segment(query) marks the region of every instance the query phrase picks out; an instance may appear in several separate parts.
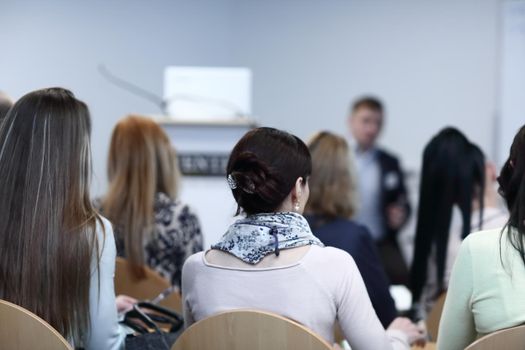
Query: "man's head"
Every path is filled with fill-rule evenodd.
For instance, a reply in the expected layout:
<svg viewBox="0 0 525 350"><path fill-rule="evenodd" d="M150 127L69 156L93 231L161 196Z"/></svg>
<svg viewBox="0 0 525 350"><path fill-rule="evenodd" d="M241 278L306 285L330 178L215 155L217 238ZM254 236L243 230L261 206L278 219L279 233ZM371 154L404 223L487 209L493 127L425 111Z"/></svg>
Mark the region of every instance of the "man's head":
<svg viewBox="0 0 525 350"><path fill-rule="evenodd" d="M381 102L377 98L367 96L358 99L353 103L350 111L349 122L351 132L359 148L363 150L366 150L374 146L382 127L383 121L383 107Z"/></svg>
<svg viewBox="0 0 525 350"><path fill-rule="evenodd" d="M2 120L5 116L7 113L7 112L11 107L13 103L12 101L7 95L0 91L0 120Z"/></svg>

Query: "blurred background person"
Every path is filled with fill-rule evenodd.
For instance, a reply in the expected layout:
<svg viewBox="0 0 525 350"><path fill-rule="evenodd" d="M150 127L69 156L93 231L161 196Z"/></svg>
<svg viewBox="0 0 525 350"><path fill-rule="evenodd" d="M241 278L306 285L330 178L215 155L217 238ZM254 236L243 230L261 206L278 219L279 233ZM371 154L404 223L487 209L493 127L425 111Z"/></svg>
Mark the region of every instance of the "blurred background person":
<svg viewBox="0 0 525 350"><path fill-rule="evenodd" d="M397 242L398 232L407 221L411 210L408 200L403 171L397 158L377 145L377 141L384 122L384 109L382 103L374 97L365 96L356 100L352 105L349 118L349 124L354 150L359 198L359 207L354 220L365 225L369 230L379 250L380 255L388 276L392 284L408 285L408 267Z"/></svg>
<svg viewBox="0 0 525 350"><path fill-rule="evenodd" d="M385 328L397 317L397 313L394 301L389 293L389 283L374 242L367 228L351 220L355 212L357 202L356 180L353 163L351 164L351 153L344 138L328 132L320 132L312 137L308 144L312 159L312 174L309 179L310 195L305 210L305 216L315 236L319 238L325 245L335 247L346 251L352 256L362 276L376 314Z"/></svg>
<svg viewBox="0 0 525 350"><path fill-rule="evenodd" d="M438 350L461 350L481 336L500 330L522 325L525 321L525 299L522 294L525 289L525 248L524 244L525 222L525 126L522 126L514 139L507 159L498 178L499 191L506 203L510 216L505 226L469 234L461 244L452 272L439 330Z"/></svg>
<svg viewBox="0 0 525 350"><path fill-rule="evenodd" d="M5 117L9 109L12 107L13 103L11 99L8 95L1 91L0 92L0 121Z"/></svg>
<svg viewBox="0 0 525 350"><path fill-rule="evenodd" d="M445 128L432 138L425 148L423 155L423 166L421 178L418 214L415 239L414 256L411 273L411 288L414 302L413 309L416 319L424 319L439 295L447 289L452 267L462 240L472 231L503 226L508 216L498 207L494 185L495 176L493 166L485 163L485 158L479 147L473 144L456 128Z"/></svg>
<svg viewBox="0 0 525 350"><path fill-rule="evenodd" d="M108 172L109 188L105 196L96 203L107 218L114 224L118 255L128 259L136 276L140 278L144 275L143 265L148 266L170 281L175 286L180 286L181 272L183 264L187 257L203 249L203 239L199 221L196 215L188 206L177 199L178 184L180 177L176 153L163 129L151 119L137 116L129 116L118 122L112 134L108 162Z"/></svg>

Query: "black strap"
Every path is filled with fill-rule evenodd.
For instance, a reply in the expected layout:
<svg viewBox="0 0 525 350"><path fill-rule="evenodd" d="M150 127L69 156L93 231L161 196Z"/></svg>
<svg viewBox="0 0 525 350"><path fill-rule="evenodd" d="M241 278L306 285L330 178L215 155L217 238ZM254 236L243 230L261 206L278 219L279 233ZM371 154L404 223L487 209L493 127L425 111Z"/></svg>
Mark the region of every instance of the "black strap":
<svg viewBox="0 0 525 350"><path fill-rule="evenodd" d="M274 251L276 256L279 256L280 252L279 247L279 243L278 239L277 230L276 230L272 228L270 229L270 233L274 238Z"/></svg>

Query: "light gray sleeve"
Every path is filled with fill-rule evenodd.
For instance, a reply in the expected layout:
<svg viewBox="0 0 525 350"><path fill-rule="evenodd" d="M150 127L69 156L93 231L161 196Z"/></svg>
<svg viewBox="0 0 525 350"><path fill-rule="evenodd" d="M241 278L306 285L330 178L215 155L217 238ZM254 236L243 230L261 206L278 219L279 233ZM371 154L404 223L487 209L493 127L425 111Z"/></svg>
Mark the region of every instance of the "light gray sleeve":
<svg viewBox="0 0 525 350"><path fill-rule="evenodd" d="M336 297L337 311L337 316L344 334L352 349L369 350L383 349L406 350L410 348L404 333L397 331L390 331L386 332L379 320L373 308L361 275L352 257L347 255L338 270L342 272L339 276L342 280Z"/></svg>
<svg viewBox="0 0 525 350"><path fill-rule="evenodd" d="M191 298L191 294L193 286L193 281L194 273L189 270L193 270L192 266L195 256L191 256L191 257L187 259L183 266L182 271L182 281L181 285L182 297L183 315L184 319L184 327L187 328L193 324L195 320L191 311L189 303L189 299Z"/></svg>
<svg viewBox="0 0 525 350"><path fill-rule="evenodd" d="M97 271L96 261L93 262L90 289L90 331L87 335L85 345L86 350L98 350L102 349L109 350L124 349L126 334L124 328L119 325L115 298L114 281L116 250L113 232L111 225L106 219L103 218L105 235L101 227L97 227L97 236L101 252Z"/></svg>
<svg viewBox="0 0 525 350"><path fill-rule="evenodd" d="M473 278L472 261L469 243L469 236L463 242L453 268L442 315L440 322L437 344L438 350L455 350L463 349L476 339L477 334L473 315L471 309L471 299L473 291Z"/></svg>

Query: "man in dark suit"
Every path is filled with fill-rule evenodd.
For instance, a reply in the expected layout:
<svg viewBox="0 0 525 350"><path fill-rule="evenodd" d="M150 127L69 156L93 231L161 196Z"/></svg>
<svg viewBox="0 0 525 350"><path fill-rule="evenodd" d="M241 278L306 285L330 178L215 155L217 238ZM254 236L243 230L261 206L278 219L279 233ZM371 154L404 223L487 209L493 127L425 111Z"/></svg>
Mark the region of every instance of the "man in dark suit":
<svg viewBox="0 0 525 350"><path fill-rule="evenodd" d="M378 248L388 276L392 284L408 284L408 268L399 248L397 237L398 232L407 221L410 214L410 207L404 180L404 175L397 158L375 144L382 128L384 116L384 110L382 104L378 99L371 97L364 97L355 101L351 108L349 119L350 128L353 138L353 147L358 180L359 199L360 205L355 220L367 226Z"/></svg>

